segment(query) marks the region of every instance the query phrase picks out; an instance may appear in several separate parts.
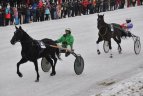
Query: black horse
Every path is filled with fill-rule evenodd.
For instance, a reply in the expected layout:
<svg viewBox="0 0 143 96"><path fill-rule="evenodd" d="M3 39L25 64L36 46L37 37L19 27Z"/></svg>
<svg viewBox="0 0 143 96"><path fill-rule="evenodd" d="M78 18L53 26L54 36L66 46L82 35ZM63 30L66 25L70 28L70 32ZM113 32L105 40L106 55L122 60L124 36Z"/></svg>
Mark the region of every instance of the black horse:
<svg viewBox="0 0 143 96"><path fill-rule="evenodd" d="M21 43L22 49L21 54L22 58L17 64L17 73L19 77L23 77L22 73L19 70L19 66L24 63L28 61L30 61L34 63L36 72L37 73L37 77L35 81L36 82L40 81L39 80L40 74L39 76L38 68L38 64L37 59L44 57L49 61L52 67L52 73L50 75L52 76L56 74L55 68L57 61L57 59L60 59L60 55L59 50L58 48L54 48L49 45L52 45L57 46L57 45L53 40L45 38L45 39L40 40L36 40L32 38L23 30L21 26L18 29L15 25L16 31L15 30L14 35L11 40L12 41L10 41L13 46L16 42L20 42ZM45 48L42 48L40 44L41 42Z"/></svg>
<svg viewBox="0 0 143 96"><path fill-rule="evenodd" d="M123 30L121 29L119 24L114 24L116 23L109 24L105 23L104 19L104 15L99 15L98 13L97 26L97 27L99 31L98 35L99 35L97 42L96 40L97 46L97 53L100 54L100 52L98 46L99 42L104 41L102 40L107 41L108 41L108 43L110 51L110 56L112 59L112 55L111 50L112 49L111 44L111 38L113 38L118 45L118 50L120 54L122 50L122 49L120 45L121 41L121 37L125 36L126 37L127 36Z"/></svg>

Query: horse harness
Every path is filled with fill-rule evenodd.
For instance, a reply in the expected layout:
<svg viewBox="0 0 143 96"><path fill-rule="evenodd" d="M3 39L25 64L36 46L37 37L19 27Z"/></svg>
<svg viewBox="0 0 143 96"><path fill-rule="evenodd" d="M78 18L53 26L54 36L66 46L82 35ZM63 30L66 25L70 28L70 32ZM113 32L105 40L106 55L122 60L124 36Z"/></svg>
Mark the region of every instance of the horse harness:
<svg viewBox="0 0 143 96"><path fill-rule="evenodd" d="M104 37L107 33L109 27L111 30L111 32L110 30L112 37L114 33L114 29L113 24L108 24L106 28L106 26L103 26L99 27L99 30L102 30L100 29L105 27L106 29L105 28L105 33L103 34L102 35L99 31L99 35L104 39Z"/></svg>
<svg viewBox="0 0 143 96"><path fill-rule="evenodd" d="M28 41L22 42L20 43L27 43L28 45L28 43L33 47L37 47L39 51L38 55L39 53L39 55L45 50L46 46L43 41L39 40L36 40L32 39L32 41Z"/></svg>

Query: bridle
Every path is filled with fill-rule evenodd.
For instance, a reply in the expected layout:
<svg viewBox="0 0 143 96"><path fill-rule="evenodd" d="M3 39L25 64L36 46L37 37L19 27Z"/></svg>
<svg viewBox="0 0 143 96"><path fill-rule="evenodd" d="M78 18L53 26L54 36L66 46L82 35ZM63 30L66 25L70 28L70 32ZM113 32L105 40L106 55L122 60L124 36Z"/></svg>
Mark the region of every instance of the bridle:
<svg viewBox="0 0 143 96"><path fill-rule="evenodd" d="M21 39L17 40L16 42L20 42L24 44L24 43L32 43L32 45L34 45L33 41L35 40L33 38L31 38L32 40L30 41L29 40L22 41ZM22 32L23 31L18 29L19 32L21 32L20 35L21 35L21 38L23 36L23 32ZM15 31L15 34L17 31ZM32 41L32 42L31 42Z"/></svg>

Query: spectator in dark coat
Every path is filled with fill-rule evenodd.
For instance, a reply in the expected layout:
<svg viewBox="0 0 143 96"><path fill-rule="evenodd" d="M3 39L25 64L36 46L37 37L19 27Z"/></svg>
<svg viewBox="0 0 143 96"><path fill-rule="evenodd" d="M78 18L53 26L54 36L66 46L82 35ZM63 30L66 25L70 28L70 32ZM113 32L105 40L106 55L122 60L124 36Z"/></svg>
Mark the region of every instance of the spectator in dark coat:
<svg viewBox="0 0 143 96"><path fill-rule="evenodd" d="M30 14L30 9L27 5L26 9L26 13L25 17L26 15L25 19L25 23L29 23L30 21L30 16L31 12Z"/></svg>
<svg viewBox="0 0 143 96"><path fill-rule="evenodd" d="M140 0L140 4L143 5L143 0Z"/></svg>
<svg viewBox="0 0 143 96"><path fill-rule="evenodd" d="M90 2L90 4L88 6L89 10L89 14L93 14L94 12L94 6L92 2Z"/></svg>
<svg viewBox="0 0 143 96"><path fill-rule="evenodd" d="M36 12L36 22L39 22L40 20L40 8L37 7Z"/></svg>
<svg viewBox="0 0 143 96"><path fill-rule="evenodd" d="M63 11L64 13L63 17L66 18L68 11L67 10L68 6L68 2L64 2L63 7Z"/></svg>
<svg viewBox="0 0 143 96"><path fill-rule="evenodd" d="M115 0L110 0L110 11L116 10L115 9Z"/></svg>
<svg viewBox="0 0 143 96"><path fill-rule="evenodd" d="M0 26L4 26L4 11L1 5L0 7Z"/></svg>
<svg viewBox="0 0 143 96"><path fill-rule="evenodd" d="M78 0L76 1L75 2L75 16L81 15L81 4Z"/></svg>
<svg viewBox="0 0 143 96"><path fill-rule="evenodd" d="M19 23L22 24L22 12L21 8L18 8L18 15Z"/></svg>
<svg viewBox="0 0 143 96"><path fill-rule="evenodd" d="M95 1L97 2L96 5L96 12L99 13L100 13L100 4L101 4L100 0Z"/></svg>
<svg viewBox="0 0 143 96"><path fill-rule="evenodd" d="M56 9L56 4L54 2L52 5L51 3L51 8L50 12L51 14L51 18L52 20L55 19L56 15L55 17Z"/></svg>
<svg viewBox="0 0 143 96"><path fill-rule="evenodd" d="M36 17L37 19L36 15L37 7L37 3L35 1L32 6L32 10L33 18L33 22L36 22Z"/></svg>
<svg viewBox="0 0 143 96"><path fill-rule="evenodd" d="M125 5L125 0L121 0L121 3L119 9L123 9Z"/></svg>
<svg viewBox="0 0 143 96"><path fill-rule="evenodd" d="M44 21L44 17L45 11L44 5L41 9L40 7L40 21Z"/></svg>
<svg viewBox="0 0 143 96"><path fill-rule="evenodd" d="M23 24L27 23L24 21L26 21L25 17L26 19L26 9L27 11L26 6L24 6L21 8L22 18L22 24Z"/></svg>
<svg viewBox="0 0 143 96"><path fill-rule="evenodd" d="M135 8L136 2L136 0L132 0L132 4Z"/></svg>

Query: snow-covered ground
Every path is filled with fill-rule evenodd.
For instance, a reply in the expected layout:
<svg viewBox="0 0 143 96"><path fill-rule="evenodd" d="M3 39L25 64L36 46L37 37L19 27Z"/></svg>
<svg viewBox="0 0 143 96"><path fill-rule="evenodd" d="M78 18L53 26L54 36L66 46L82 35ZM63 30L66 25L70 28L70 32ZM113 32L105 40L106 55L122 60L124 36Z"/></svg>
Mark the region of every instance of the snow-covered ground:
<svg viewBox="0 0 143 96"><path fill-rule="evenodd" d="M74 66L73 68L75 58L72 56L67 57L67 58L62 55L62 61L58 61L56 68L57 73L56 76L51 77L49 74L51 72L44 73L41 68L40 62L40 58L38 62L39 64L40 82L38 83L33 82L36 78L36 74L34 66L31 62L24 63L26 64L21 65L20 69L23 74L24 78L19 78L16 73L16 64L21 58L20 52L22 48L18 42L15 46L10 45L10 40L14 34L15 28L14 26L1 27L0 30L0 96L90 96L98 94L105 96L111 96L108 94L117 94L120 90L124 89L120 96L127 96L123 93L129 90L137 90L130 88L128 90L126 86L136 86L134 83L135 81L139 82L137 86L141 86L142 82L141 80L143 76L141 75L143 63L143 54L142 50L139 55L135 55L134 50L134 41L130 38L123 40L121 45L123 50L122 54L118 54L117 49L117 44L112 40L113 55L113 59L109 58L109 54L105 54L102 47L103 41L100 45L101 55L97 55L96 48L96 41L98 37L97 20L97 14L92 15L79 16L72 18L67 18L58 20L54 20L42 22L27 24L22 25L22 28L27 31L28 34L35 39L50 38L55 40L60 37L64 33L64 29L68 27L72 29L72 34L74 35L75 41L74 46L75 52L81 54L84 59L85 63L85 67L84 71L80 76L76 75L74 71ZM143 34L142 32L143 28L143 5L138 7L133 7L114 11L110 11L105 13L105 21L108 23L118 23L120 24L124 22L126 18L131 18L134 26L132 33L141 37L140 39L142 44L143 38L142 40ZM128 96L136 96L132 94ZM124 88L121 86L125 86ZM141 96L138 94L137 96Z"/></svg>
<svg viewBox="0 0 143 96"><path fill-rule="evenodd" d="M118 83L111 86L107 88L106 88L99 93L95 95L90 95L93 96L143 96L143 72L141 72L137 74L132 76L132 77L129 78L119 82Z"/></svg>

